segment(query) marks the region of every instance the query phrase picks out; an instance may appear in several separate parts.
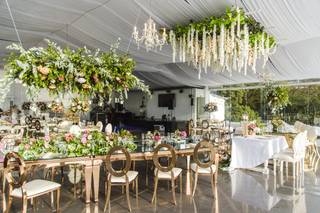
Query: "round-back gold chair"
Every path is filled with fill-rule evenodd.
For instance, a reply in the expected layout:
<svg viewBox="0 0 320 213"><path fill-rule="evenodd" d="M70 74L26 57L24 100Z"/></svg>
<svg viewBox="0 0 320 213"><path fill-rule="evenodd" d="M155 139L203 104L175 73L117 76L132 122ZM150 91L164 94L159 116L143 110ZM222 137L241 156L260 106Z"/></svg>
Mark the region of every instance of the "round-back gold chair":
<svg viewBox="0 0 320 213"><path fill-rule="evenodd" d="M193 192L192 196L194 196L196 189L199 175L204 175L211 176L211 182L212 192L214 196L214 188L217 182L218 171L219 157L214 148L212 143L210 143L207 141L200 141L196 146L194 150L193 158L195 162L191 164L191 169L193 172L195 177ZM209 151L210 153L210 158L208 162L202 162L199 158L199 153L204 153Z"/></svg>
<svg viewBox="0 0 320 213"><path fill-rule="evenodd" d="M166 180L171 181L172 190L173 202L176 206L175 187L176 189L175 182L180 175L180 193L182 193L182 170L181 168L177 168L175 167L176 161L176 154L174 149L171 145L167 144L159 144L154 151L153 160L155 167L155 183L153 196L152 201L152 203L156 200L158 183L159 180ZM166 149L165 148L170 152L171 156L171 161L169 160L168 166L162 166L159 161L159 159L161 156L158 152L162 149ZM163 157L168 157L168 155L164 155L166 156L162 156Z"/></svg>
<svg viewBox="0 0 320 213"><path fill-rule="evenodd" d="M131 207L129 195L129 185L135 181L136 193L136 198L138 198L138 172L136 171L129 171L129 170L131 166L131 158L129 153L125 148L118 146L116 146L111 149L108 153L106 158L106 162L107 178L105 185L106 185L106 202L104 210L104 213L109 207L110 209L110 200L111 188L113 185L126 186L126 194L128 205L129 210L131 213ZM111 158L112 155L120 151L125 155L126 161L124 168L123 168L119 170L115 170L112 165Z"/></svg>
<svg viewBox="0 0 320 213"><path fill-rule="evenodd" d="M4 161L4 175L6 179L9 184L8 197L8 204L7 209L3 212L9 212L10 210L13 198L17 198L22 199L22 213L27 213L27 199L33 199L42 195L46 194L51 193L51 197L52 199L51 203L53 203L53 192L57 191L56 192L56 209L58 213L60 210L60 189L61 185L57 183L50 181L45 180L37 179L27 182L27 173L23 159L15 152L10 152L5 155ZM18 176L13 174L18 172L19 174Z"/></svg>

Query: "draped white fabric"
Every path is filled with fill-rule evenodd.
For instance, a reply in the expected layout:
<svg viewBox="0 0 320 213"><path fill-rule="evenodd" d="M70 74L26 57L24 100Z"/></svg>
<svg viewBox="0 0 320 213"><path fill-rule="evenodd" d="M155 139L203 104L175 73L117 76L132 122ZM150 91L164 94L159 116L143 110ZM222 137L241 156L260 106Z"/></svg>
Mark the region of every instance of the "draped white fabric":
<svg viewBox="0 0 320 213"><path fill-rule="evenodd" d="M111 44L115 43L117 38L121 38L120 50L124 53L128 51L137 62L136 75L145 81L153 87L169 87L185 85L190 86L218 86L222 85L257 82L261 81L258 75L265 72L272 73L275 80L296 80L316 78L320 78L320 55L318 51L320 47L320 0L266 0L262 1L250 0L237 1L239 5L254 16L257 21L261 22L268 32L275 36L279 44L277 52L272 56L264 69L258 66L258 74L249 72L247 76L234 72L231 77L228 73L203 73L199 81L197 72L194 68L182 63L172 63L171 48L168 44L162 51L147 53L142 47L138 51L136 44L130 39L134 24L140 29L150 14L157 23L158 27L162 26L170 28L178 24L185 24L192 20L199 20L209 16L223 13L226 6L231 6L236 1L228 0L189 0L189 5L183 0L79 0L8 0L10 4L24 47L44 45L43 39L48 38L56 41L62 45L68 45L73 48L85 46L92 48L99 48L103 50L108 50ZM0 0L0 57L4 56L9 52L4 48L13 41L18 41L4 0Z"/></svg>

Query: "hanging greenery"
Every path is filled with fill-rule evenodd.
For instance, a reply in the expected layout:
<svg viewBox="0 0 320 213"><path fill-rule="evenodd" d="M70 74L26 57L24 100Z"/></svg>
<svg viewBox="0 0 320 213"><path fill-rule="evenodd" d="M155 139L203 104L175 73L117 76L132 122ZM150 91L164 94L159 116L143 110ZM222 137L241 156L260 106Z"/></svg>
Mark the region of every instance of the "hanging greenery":
<svg viewBox="0 0 320 213"><path fill-rule="evenodd" d="M265 98L266 98L269 109L272 115L276 115L280 113L280 111L290 104L289 97L289 91L288 87L282 86L276 86L271 83L272 84L266 85L265 92Z"/></svg>
<svg viewBox="0 0 320 213"><path fill-rule="evenodd" d="M170 31L169 38L173 51L173 63L178 56L180 62L186 62L190 63L199 70L199 79L203 68L207 73L207 69L218 70L226 70L230 72L233 70L242 71L246 74L249 65L255 73L257 59L263 58L263 66L265 65L270 54L274 53L276 44L274 37L265 32L263 27L250 16L246 15L242 9L232 7L231 9L226 7L226 12L220 16L212 16L201 21L191 23L185 26L176 25L175 29Z"/></svg>
<svg viewBox="0 0 320 213"><path fill-rule="evenodd" d="M127 97L127 91L131 89L139 89L145 92L149 93L149 88L132 73L134 69L135 63L128 55L119 55L115 52L118 47L118 43L111 47L111 51L107 53L98 51L92 52L84 47L76 50L72 50L68 48L63 49L53 42L46 40L48 44L47 48L39 47L34 47L26 50L18 44L13 44L7 48L15 51L8 57L5 67L5 77L0 82L0 91L3 102L5 96L9 90L7 87L15 81L27 87L27 94L30 99L34 99L40 89L47 89L50 95L55 96L68 93L77 95L87 99L93 96L98 96L102 97L107 95L118 94L120 98Z"/></svg>

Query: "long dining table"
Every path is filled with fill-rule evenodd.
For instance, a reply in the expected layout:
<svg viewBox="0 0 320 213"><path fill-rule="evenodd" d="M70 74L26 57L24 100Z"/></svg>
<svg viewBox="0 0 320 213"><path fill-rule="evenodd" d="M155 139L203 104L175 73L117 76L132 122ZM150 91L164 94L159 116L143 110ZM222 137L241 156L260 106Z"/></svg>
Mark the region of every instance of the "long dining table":
<svg viewBox="0 0 320 213"><path fill-rule="evenodd" d="M61 166L73 164L79 164L83 165L84 170L85 190L85 202L90 204L91 200L91 195L93 196L92 199L96 203L99 199L99 191L100 171L100 167L106 158L105 154L104 156L75 157L65 158L42 159L32 160L25 160L26 167L30 169L38 166L47 165L56 165ZM186 157L186 161L187 165L186 174L185 191L186 195L191 195L191 182L190 161L192 154L193 156L195 144L191 143L188 144L184 143L174 145L176 153L176 155L180 157ZM149 160L153 158L153 148L144 144L145 145L139 144L136 150L130 153L131 161L142 160ZM121 153L110 156L112 161L125 160L125 155ZM161 150L158 154L158 156L163 157L169 156L170 152L165 150ZM0 171L3 167L3 162L0 162ZM206 149L204 148L199 150L206 151Z"/></svg>

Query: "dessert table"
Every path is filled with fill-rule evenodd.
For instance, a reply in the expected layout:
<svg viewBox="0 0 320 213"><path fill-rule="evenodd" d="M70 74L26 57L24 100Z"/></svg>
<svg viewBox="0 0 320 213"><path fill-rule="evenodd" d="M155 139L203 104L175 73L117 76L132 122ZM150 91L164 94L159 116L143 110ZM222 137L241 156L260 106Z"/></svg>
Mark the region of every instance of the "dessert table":
<svg viewBox="0 0 320 213"><path fill-rule="evenodd" d="M268 166L268 160L275 154L289 147L288 146L285 136L275 136L267 135L265 136L245 136L247 137L239 136L233 137L232 142L232 156L230 165L231 169L241 168L245 169L249 169L267 174L269 173ZM262 170L256 167L264 163L264 167Z"/></svg>

